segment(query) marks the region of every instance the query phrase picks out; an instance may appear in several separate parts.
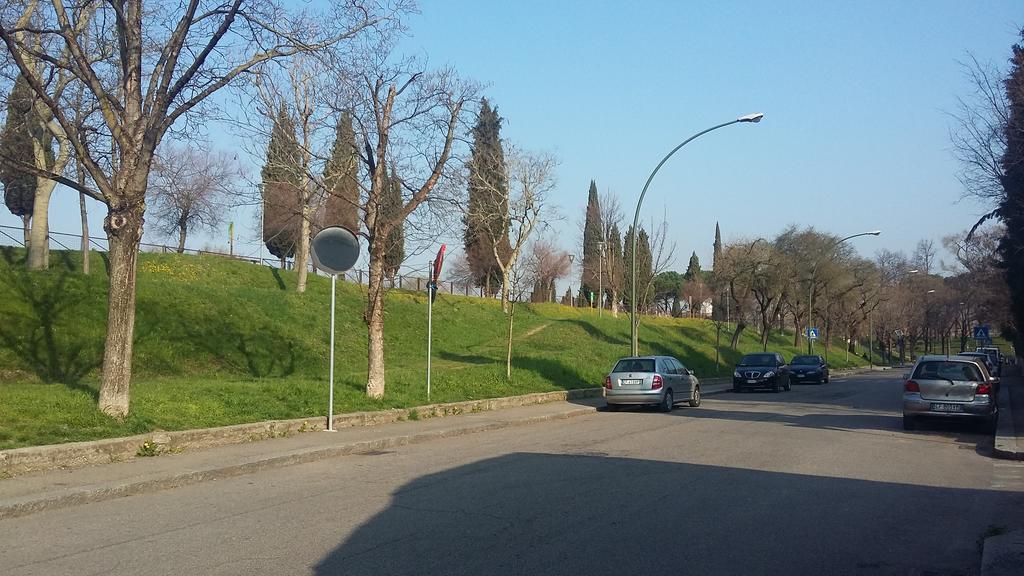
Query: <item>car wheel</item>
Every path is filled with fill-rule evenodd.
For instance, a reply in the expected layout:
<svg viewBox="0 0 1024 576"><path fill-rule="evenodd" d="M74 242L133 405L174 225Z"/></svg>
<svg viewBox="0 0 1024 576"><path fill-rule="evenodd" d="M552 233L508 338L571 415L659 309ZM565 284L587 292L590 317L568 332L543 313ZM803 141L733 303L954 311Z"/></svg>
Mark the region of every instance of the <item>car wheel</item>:
<svg viewBox="0 0 1024 576"><path fill-rule="evenodd" d="M606 404L606 410L610 412L616 412L620 411L621 407L621 405L615 404Z"/></svg>
<svg viewBox="0 0 1024 576"><path fill-rule="evenodd" d="M916 423L912 417L905 414L903 416L903 430L914 430L916 427Z"/></svg>
<svg viewBox="0 0 1024 576"><path fill-rule="evenodd" d="M670 389L665 391L665 393L659 407L661 412L671 412L673 408L674 404L674 400L672 391Z"/></svg>
<svg viewBox="0 0 1024 576"><path fill-rule="evenodd" d="M689 407L699 407L701 402L701 397L700 390L699 386L695 386L693 392L693 393L689 402Z"/></svg>
<svg viewBox="0 0 1024 576"><path fill-rule="evenodd" d="M785 391L790 391L791 389L791 380L789 379L787 379L785 387Z"/></svg>
<svg viewBox="0 0 1024 576"><path fill-rule="evenodd" d="M830 377L829 376L825 376L822 382L823 383L829 383L830 379Z"/></svg>

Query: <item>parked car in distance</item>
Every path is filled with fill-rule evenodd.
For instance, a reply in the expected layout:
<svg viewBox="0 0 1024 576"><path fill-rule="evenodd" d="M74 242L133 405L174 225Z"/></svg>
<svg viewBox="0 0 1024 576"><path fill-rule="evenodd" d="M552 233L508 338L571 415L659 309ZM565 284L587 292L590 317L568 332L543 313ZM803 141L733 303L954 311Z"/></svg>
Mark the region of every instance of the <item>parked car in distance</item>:
<svg viewBox="0 0 1024 576"><path fill-rule="evenodd" d="M991 375L999 375L999 365L994 362L992 356L984 352L962 352L957 354L957 356L967 357L977 359L985 363Z"/></svg>
<svg viewBox="0 0 1024 576"><path fill-rule="evenodd" d="M985 347L979 347L975 351L988 354L992 362L996 368L994 375L1001 376L1002 355L1000 350L998 347L990 346Z"/></svg>
<svg viewBox="0 0 1024 576"><path fill-rule="evenodd" d="M687 368L675 358L670 356L643 356L621 358L606 377L604 385L607 408L613 411L628 405L657 405L661 411L670 412L677 402L686 402L692 407L698 407L701 401L699 380L695 377L693 371Z"/></svg>
<svg viewBox="0 0 1024 576"><path fill-rule="evenodd" d="M958 356L930 355L919 358L904 385L903 404L903 427L907 430L913 430L921 418L941 418L981 422L987 432L994 432L998 416L998 408L994 391L999 382L999 378L990 374L985 363L976 359Z"/></svg>
<svg viewBox="0 0 1024 576"><path fill-rule="evenodd" d="M830 377L829 368L824 358L819 355L800 355L793 358L790 362L790 372L792 383L815 383L819 384L828 383Z"/></svg>
<svg viewBox="0 0 1024 576"><path fill-rule="evenodd" d="M791 389L790 374L790 367L786 363L782 355L778 353L767 352L749 354L745 355L736 366L733 375L733 392L741 392L748 389L767 388L775 392Z"/></svg>

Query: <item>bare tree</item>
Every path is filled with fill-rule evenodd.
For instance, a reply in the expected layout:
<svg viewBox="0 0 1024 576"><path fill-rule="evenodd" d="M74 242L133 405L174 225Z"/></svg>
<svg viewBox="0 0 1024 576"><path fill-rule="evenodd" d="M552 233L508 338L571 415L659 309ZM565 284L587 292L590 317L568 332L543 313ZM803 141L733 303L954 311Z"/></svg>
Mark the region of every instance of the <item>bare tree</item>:
<svg viewBox="0 0 1024 576"><path fill-rule="evenodd" d="M504 155L505 182L507 182L508 201L495 203L491 206L476 205L479 210L503 210L498 214L467 214L467 220L503 222L500 226L481 226L481 233L488 235L487 244L491 247L494 259L503 277L501 292L502 309L508 314L512 286L507 277L515 268L535 228L539 225L547 225L558 216L549 210L549 195L555 184L554 170L557 164L555 158L549 154L528 152L510 145ZM478 186L489 186L487 182L482 179ZM508 244L502 249L506 236ZM492 190L495 195L501 190Z"/></svg>
<svg viewBox="0 0 1024 576"><path fill-rule="evenodd" d="M568 252L557 247L551 239L546 237L536 238L530 245L526 257L525 265L529 276L533 281L533 302L553 302L555 298L555 285L556 281L569 275L571 266L570 258Z"/></svg>
<svg viewBox="0 0 1024 576"><path fill-rule="evenodd" d="M385 257L388 247L386 240L397 226L403 226L421 205L443 204L450 212L453 200L433 196L436 190L449 191L454 188L438 185L453 178L453 153L459 131L464 125L463 113L467 103L477 99L479 90L476 85L462 80L450 69L428 72L412 59L389 65L387 54L377 54L376 61L366 63L354 76L355 108L354 114L366 138L364 162L367 168L368 181L363 183L362 234L368 245L369 260L368 299L364 317L368 330L368 366L367 395L372 398L382 398L385 390L384 357L384 339ZM395 166L403 191L403 204L400 210L385 214L381 209L390 166Z"/></svg>
<svg viewBox="0 0 1024 576"><path fill-rule="evenodd" d="M950 134L954 155L962 167L958 177L964 187L965 196L972 196L991 206L998 207L1006 194L1003 184L1005 168L1003 160L1009 135L1007 129L1013 126L1010 122L1010 107L1006 97L1004 82L1006 74L990 64L980 62L971 54L970 61L962 64L968 83L973 89L973 93L966 99L958 99L957 111L951 114L954 124ZM998 215L995 209L980 218L968 233L968 237L987 220Z"/></svg>
<svg viewBox="0 0 1024 576"><path fill-rule="evenodd" d="M930 274L934 267L934 261L936 253L933 240L928 239L922 239L917 244L912 259L913 264L925 275Z"/></svg>
<svg viewBox="0 0 1024 576"><path fill-rule="evenodd" d="M599 204L602 229L602 238L604 243L603 258L601 264L602 285L604 290L609 297L612 316L617 318L619 309L619 302L623 287L624 276L623 272L624 264L622 252L622 241L620 229L623 219L623 213L618 196L609 190L601 195ZM603 302L604 295L599 295Z"/></svg>
<svg viewBox="0 0 1024 576"><path fill-rule="evenodd" d="M148 191L151 201L152 210L158 226L168 235L177 233L178 239L177 252L184 252L187 234L198 230L211 229L221 223L226 210L226 198L232 194L239 179L239 168L232 157L222 152L200 151L190 146L168 146L154 160Z"/></svg>
<svg viewBox="0 0 1024 576"><path fill-rule="evenodd" d="M137 253L143 230L146 192L155 151L171 128L220 90L262 64L303 53L324 50L355 37L387 18L370 4L350 3L329 6L323 14L285 9L271 0L255 0L242 7L242 0L219 2L195 0L180 4L145 4L140 0L125 0L108 4L88 3L68 6L61 0L36 7L33 22L21 19L22 11L12 4L0 11L0 36L19 71L26 79L85 167L95 188L86 187L56 171L29 168L38 176L67 185L104 203L109 209L103 225L108 237L110 266L107 333L99 401L101 411L120 418L128 413L132 361ZM82 83L98 110L101 122L88 131L75 124L66 98L48 89L49 79L66 73L69 82ZM118 57L96 62L90 58L85 28L93 16L102 26L97 37L114 40ZM98 145L96 134L106 136L109 146Z"/></svg>

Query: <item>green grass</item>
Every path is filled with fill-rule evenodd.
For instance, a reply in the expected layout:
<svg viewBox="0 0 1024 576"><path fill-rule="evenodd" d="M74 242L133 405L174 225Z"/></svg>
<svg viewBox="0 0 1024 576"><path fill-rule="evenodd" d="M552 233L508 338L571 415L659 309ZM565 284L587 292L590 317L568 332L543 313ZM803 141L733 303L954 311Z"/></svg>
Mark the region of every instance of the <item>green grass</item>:
<svg viewBox="0 0 1024 576"><path fill-rule="evenodd" d="M95 409L106 319L106 279L103 255L93 254L92 276L80 275L80 259L75 253L53 252L49 272L25 272L23 250L0 247L0 449L258 421L327 415L330 281L311 275L306 295L294 293L295 274L214 257L146 254L140 255L131 414L124 422L105 417ZM506 320L497 301L440 294L435 303L431 402L446 402L598 386L615 359L629 353L629 318L552 304L517 305L512 379L506 380L504 370ZM366 297L364 287L338 282L335 413L427 404L425 385L426 295L392 290L386 304L386 396L380 401L365 397L367 335L362 315ZM640 352L675 355L702 377L715 377L715 330L712 322L694 319L644 318L640 328ZM734 362L745 352L761 350L755 332L747 329L736 352L727 348L728 334L722 332L722 375L728 375ZM777 334L768 345L789 357L802 351L792 348L792 335ZM838 368L848 365L841 347L832 347L831 364ZM850 363L866 363L851 356Z"/></svg>

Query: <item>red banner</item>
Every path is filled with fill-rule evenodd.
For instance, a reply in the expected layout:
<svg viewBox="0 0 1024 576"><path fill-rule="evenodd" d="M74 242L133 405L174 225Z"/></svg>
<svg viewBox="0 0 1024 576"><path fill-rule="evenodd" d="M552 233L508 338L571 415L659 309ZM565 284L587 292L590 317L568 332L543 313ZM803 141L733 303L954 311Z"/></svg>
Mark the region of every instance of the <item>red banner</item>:
<svg viewBox="0 0 1024 576"><path fill-rule="evenodd" d="M434 262L432 281L435 283L439 281L445 253L446 245L442 244Z"/></svg>

